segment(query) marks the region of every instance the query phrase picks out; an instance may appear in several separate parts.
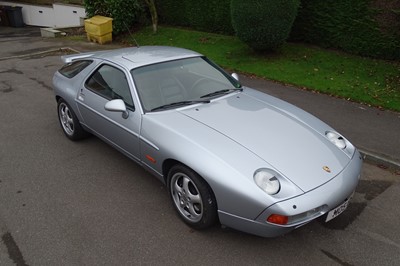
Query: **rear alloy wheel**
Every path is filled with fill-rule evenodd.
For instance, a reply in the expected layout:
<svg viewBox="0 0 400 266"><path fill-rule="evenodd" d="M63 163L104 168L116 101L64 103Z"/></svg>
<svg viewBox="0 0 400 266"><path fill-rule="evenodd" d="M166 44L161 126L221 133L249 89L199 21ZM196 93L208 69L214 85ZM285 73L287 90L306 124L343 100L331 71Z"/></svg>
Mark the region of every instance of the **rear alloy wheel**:
<svg viewBox="0 0 400 266"><path fill-rule="evenodd" d="M213 192L207 183L196 173L192 170L182 165L176 165L171 168L168 177L168 183L169 193L173 201L173 205L177 211L181 219L190 226L196 229L204 229L213 225L217 219L217 204Z"/></svg>
<svg viewBox="0 0 400 266"><path fill-rule="evenodd" d="M68 138L72 140L77 140L85 138L88 134L81 126L75 114L68 104L62 99L61 98L58 102L58 116L61 127L62 127L63 131Z"/></svg>

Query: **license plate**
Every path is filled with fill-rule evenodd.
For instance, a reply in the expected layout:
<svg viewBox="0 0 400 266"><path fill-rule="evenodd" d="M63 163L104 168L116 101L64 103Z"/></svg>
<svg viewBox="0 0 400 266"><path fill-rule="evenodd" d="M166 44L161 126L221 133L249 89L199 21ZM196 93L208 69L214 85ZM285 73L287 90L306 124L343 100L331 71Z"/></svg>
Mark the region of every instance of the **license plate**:
<svg viewBox="0 0 400 266"><path fill-rule="evenodd" d="M327 217L325 221L326 222L327 222L335 218L345 211L347 208L351 197L349 197L349 199L348 199L342 203L342 204L328 212Z"/></svg>

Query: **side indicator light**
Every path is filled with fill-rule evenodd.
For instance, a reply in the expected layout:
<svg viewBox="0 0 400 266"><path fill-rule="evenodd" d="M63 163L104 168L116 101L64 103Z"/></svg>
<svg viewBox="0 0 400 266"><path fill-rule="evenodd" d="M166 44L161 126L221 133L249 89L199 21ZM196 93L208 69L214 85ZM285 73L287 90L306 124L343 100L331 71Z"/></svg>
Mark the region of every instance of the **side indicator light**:
<svg viewBox="0 0 400 266"><path fill-rule="evenodd" d="M156 160L152 157L149 155L144 156L152 163L156 163Z"/></svg>
<svg viewBox="0 0 400 266"><path fill-rule="evenodd" d="M288 216L281 215L275 214L270 215L267 219L267 221L274 224L285 225L288 223Z"/></svg>

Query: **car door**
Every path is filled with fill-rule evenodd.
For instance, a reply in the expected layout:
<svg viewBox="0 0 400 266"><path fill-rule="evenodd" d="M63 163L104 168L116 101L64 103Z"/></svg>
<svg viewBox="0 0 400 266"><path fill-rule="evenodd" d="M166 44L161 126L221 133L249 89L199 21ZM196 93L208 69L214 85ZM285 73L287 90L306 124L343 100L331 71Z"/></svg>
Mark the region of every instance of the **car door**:
<svg viewBox="0 0 400 266"><path fill-rule="evenodd" d="M103 63L82 83L78 97L78 107L86 126L90 128L97 135L113 145L120 150L133 159L139 161L139 136L141 121L140 123L141 116L137 107L139 103L134 101L131 90L132 86L132 81L124 70L118 66L110 63ZM113 112L105 110L105 104L109 101L114 99L122 99L127 107L128 117L124 118L121 112Z"/></svg>

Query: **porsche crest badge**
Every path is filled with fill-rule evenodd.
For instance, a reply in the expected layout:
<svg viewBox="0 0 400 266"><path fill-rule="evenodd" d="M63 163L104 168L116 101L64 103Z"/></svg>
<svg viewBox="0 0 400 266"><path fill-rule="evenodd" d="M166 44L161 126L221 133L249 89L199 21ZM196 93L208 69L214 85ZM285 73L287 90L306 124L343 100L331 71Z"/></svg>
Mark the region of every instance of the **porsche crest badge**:
<svg viewBox="0 0 400 266"><path fill-rule="evenodd" d="M331 169L327 166L323 166L323 168L322 166L323 170L329 173L331 173Z"/></svg>

